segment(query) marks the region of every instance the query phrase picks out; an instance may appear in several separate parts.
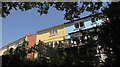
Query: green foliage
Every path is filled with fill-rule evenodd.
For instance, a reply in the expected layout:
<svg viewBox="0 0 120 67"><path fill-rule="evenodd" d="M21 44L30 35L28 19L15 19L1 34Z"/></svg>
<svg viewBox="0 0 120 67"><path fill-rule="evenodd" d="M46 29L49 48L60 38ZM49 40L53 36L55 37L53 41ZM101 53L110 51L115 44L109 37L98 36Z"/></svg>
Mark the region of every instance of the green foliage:
<svg viewBox="0 0 120 67"><path fill-rule="evenodd" d="M7 49L4 53L5 55L9 55L9 58L8 61L9 59L8 64L6 61L7 65L7 66L12 65L20 65L24 63L27 59L26 57L27 55L27 46L28 42L24 41L21 45L17 45L19 46L15 49L14 48L14 52L13 49ZM12 64L11 65L11 63L12 63Z"/></svg>
<svg viewBox="0 0 120 67"><path fill-rule="evenodd" d="M28 44L25 40L22 45L20 45L16 48L14 52L14 56L15 56L21 60L24 59L26 59L27 51L27 44Z"/></svg>
<svg viewBox="0 0 120 67"><path fill-rule="evenodd" d="M107 18L108 17L110 20L110 22L105 22L105 24L101 27L100 38L101 36L101 41L100 42L102 46L105 50L106 55L107 53L107 57L106 61L105 66L110 67L118 67L119 65L120 60L119 55L120 57L120 51L119 53L120 47L119 49L120 45L120 40L119 42L120 38L119 36L120 34L120 30L119 32L120 28L119 24L120 20L119 21L120 13L120 4L119 6L120 2L115 2L117 3L112 2L109 6L109 8L108 8L103 11Z"/></svg>
<svg viewBox="0 0 120 67"><path fill-rule="evenodd" d="M102 5L102 2L82 2L84 3L78 2L2 2L2 17L6 17L9 13L10 15L10 11L13 7L15 10L19 10L18 9L22 11L24 11L34 8L38 8L37 12L41 14L39 15L47 14L50 7L56 8L56 10L61 11L65 11L64 18L64 19L69 20L74 20L76 18L80 18L80 14L86 11L91 12L93 13L91 14L95 14L98 13L101 7L106 7Z"/></svg>

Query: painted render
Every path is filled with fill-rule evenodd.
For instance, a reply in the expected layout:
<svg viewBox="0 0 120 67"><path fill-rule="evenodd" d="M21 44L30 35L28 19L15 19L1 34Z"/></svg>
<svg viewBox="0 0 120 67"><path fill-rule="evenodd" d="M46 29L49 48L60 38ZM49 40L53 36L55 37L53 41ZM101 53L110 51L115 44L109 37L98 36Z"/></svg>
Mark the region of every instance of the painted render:
<svg viewBox="0 0 120 67"><path fill-rule="evenodd" d="M31 34L33 35L30 35L26 37L26 41L28 42L28 48L34 47L34 46L36 43L36 34ZM32 59L33 57L33 52L28 54L27 53L27 58Z"/></svg>
<svg viewBox="0 0 120 67"><path fill-rule="evenodd" d="M38 31L37 32L37 39L36 44L38 44L39 40L40 40L46 43L47 42L57 41L64 40L66 37L65 33L66 35L65 30L65 24L62 24L55 26L45 29ZM57 29L57 34L51 35L50 36L50 31L54 29Z"/></svg>
<svg viewBox="0 0 120 67"><path fill-rule="evenodd" d="M23 42L26 37L27 36L23 36L23 37L16 40L10 43L9 43L1 48L0 53L0 55L3 55L4 51L5 51L10 48L11 48L15 49L19 44L23 43Z"/></svg>
<svg viewBox="0 0 120 67"><path fill-rule="evenodd" d="M91 28L97 26L95 25L100 25L102 23L102 19L97 19L99 20L93 23L91 21L91 17L89 17L87 18L81 19L76 21L70 22L65 23L66 37L66 39L69 39L70 37L69 33L76 32L80 30L83 30ZM79 22L81 21L84 21L84 27L79 28L75 29L74 23Z"/></svg>

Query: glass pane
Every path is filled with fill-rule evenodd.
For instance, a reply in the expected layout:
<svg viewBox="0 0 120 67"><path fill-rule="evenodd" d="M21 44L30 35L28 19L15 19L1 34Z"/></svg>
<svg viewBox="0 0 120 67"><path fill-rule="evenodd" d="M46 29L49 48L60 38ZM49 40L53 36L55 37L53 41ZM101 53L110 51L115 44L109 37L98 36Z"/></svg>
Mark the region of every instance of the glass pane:
<svg viewBox="0 0 120 67"><path fill-rule="evenodd" d="M54 30L52 30L52 36L54 34Z"/></svg>
<svg viewBox="0 0 120 67"><path fill-rule="evenodd" d="M53 30L53 34L56 34L55 30Z"/></svg>
<svg viewBox="0 0 120 67"><path fill-rule="evenodd" d="M50 32L50 35L52 35L52 29Z"/></svg>
<svg viewBox="0 0 120 67"><path fill-rule="evenodd" d="M75 23L75 28L79 28L79 24L77 23Z"/></svg>
<svg viewBox="0 0 120 67"><path fill-rule="evenodd" d="M84 22L82 20L80 23L80 27L83 27L84 26Z"/></svg>
<svg viewBox="0 0 120 67"><path fill-rule="evenodd" d="M57 34L57 28L55 31L55 34Z"/></svg>
<svg viewBox="0 0 120 67"><path fill-rule="evenodd" d="M95 18L91 18L91 22L94 23L95 22Z"/></svg>

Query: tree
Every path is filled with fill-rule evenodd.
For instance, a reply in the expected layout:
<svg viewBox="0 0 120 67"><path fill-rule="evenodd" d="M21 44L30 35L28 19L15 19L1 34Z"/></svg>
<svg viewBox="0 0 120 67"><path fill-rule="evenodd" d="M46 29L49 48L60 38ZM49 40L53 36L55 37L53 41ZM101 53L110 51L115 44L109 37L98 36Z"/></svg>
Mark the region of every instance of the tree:
<svg viewBox="0 0 120 67"><path fill-rule="evenodd" d="M40 13L40 15L45 14L47 14L50 7L56 8L56 10L61 11L65 11L64 18L64 19L69 20L74 20L76 18L80 18L80 14L84 12L85 11L92 12L92 14L98 13L101 7L105 7L106 6L102 6L102 3L104 2L2 2L2 17L6 17L9 13L10 15L10 10L14 8L15 10L19 10L18 9L22 11L30 10L30 9L34 8L38 8L38 13Z"/></svg>
<svg viewBox="0 0 120 67"><path fill-rule="evenodd" d="M108 17L110 21L109 22L105 21L107 22L101 27L101 33L100 38L101 36L101 41L100 42L102 46L105 50L108 58L106 60L106 66L112 67L116 67L119 66L120 59L119 58L120 54L119 49L120 51L120 41L119 41L120 39L119 34L120 36L120 30L119 32L120 28L119 24L120 20L119 18L120 16L120 4L119 6L120 2L114 2L116 3L112 2L109 6L109 8L108 8L103 11L106 16L107 17Z"/></svg>
<svg viewBox="0 0 120 67"><path fill-rule="evenodd" d="M6 54L10 56L9 57L8 62L7 61L5 66L13 65L17 65L24 64L24 63L27 59L26 60L27 50L28 41L27 43L24 39L24 41L21 45L20 43L16 49L15 48L13 52L13 48L8 49L4 52L5 56Z"/></svg>

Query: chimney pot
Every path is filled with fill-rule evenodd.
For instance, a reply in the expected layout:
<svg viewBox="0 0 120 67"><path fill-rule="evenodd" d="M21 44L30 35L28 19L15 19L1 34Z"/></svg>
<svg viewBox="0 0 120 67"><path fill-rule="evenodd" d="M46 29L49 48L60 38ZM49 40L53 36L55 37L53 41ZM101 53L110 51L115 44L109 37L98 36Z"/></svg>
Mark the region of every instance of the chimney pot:
<svg viewBox="0 0 120 67"><path fill-rule="evenodd" d="M68 21L71 22L71 20Z"/></svg>
<svg viewBox="0 0 120 67"><path fill-rule="evenodd" d="M29 31L28 33L27 31L26 35L30 35Z"/></svg>
<svg viewBox="0 0 120 67"><path fill-rule="evenodd" d="M11 42L8 42L9 45Z"/></svg>

